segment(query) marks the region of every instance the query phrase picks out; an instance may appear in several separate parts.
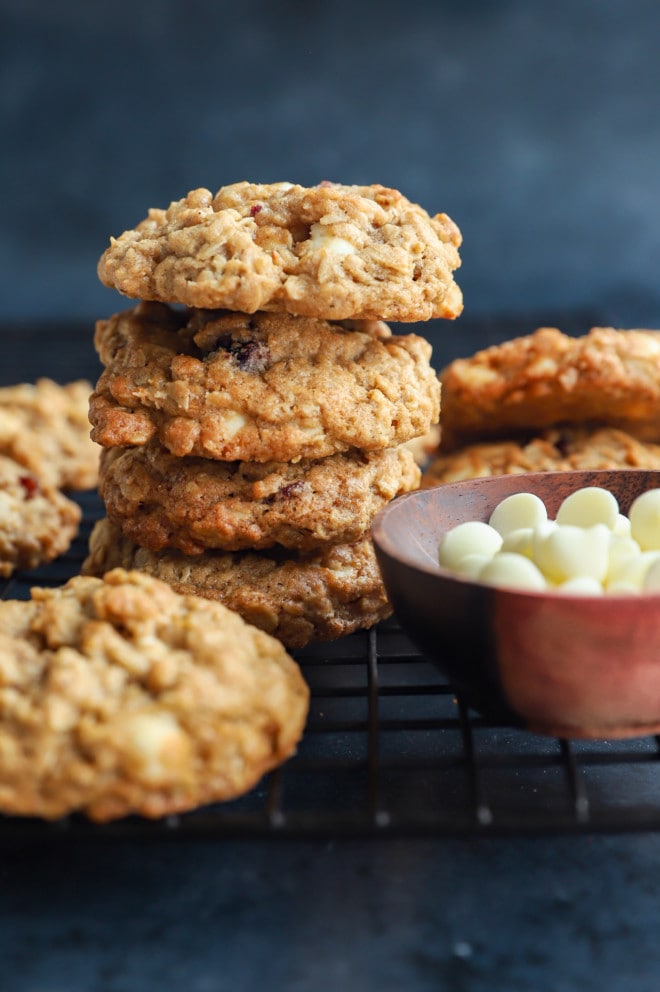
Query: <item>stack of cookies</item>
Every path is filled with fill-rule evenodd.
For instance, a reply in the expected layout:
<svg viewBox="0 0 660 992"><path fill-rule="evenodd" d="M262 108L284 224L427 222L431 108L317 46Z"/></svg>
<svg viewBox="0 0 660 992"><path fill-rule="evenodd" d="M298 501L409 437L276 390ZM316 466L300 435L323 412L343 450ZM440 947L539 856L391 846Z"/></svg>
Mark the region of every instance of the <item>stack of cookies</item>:
<svg viewBox="0 0 660 992"><path fill-rule="evenodd" d="M450 363L440 374L443 401L441 441L422 479L423 488L480 476L542 471L585 470L636 468L655 470L660 469L660 333L654 331L593 328L584 336L570 337L555 328L540 328L532 334L507 341Z"/></svg>
<svg viewBox="0 0 660 992"><path fill-rule="evenodd" d="M164 210L151 210L147 218L112 242L98 264L101 281L142 302L97 324L95 343L104 368L89 406L93 439L104 447L99 488L108 516L94 527L84 573L99 576L115 566L140 569L178 589L218 600L293 648L367 628L391 612L368 533L375 513L394 496L419 486L420 472L409 446L439 422L440 389L427 340L415 334L393 335L385 320L406 322L458 316L463 302L452 273L459 265L460 232L446 214L432 216L394 190L323 183L315 187L238 183L213 194L200 188Z"/></svg>

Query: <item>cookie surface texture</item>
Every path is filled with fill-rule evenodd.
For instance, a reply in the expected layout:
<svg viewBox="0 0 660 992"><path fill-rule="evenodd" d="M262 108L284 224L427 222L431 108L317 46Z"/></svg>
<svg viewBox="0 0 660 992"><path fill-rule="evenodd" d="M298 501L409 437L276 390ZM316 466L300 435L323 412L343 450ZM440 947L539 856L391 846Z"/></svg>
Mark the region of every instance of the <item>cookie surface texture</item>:
<svg viewBox="0 0 660 992"><path fill-rule="evenodd" d="M89 405L93 439L104 447L139 445L157 437L162 445L177 456L193 455L227 461L293 461L304 457L319 458L354 448L371 451L395 446L427 432L439 417L440 387L436 373L430 364L431 347L427 340L415 334L393 336L383 323L366 324L367 331L304 317L262 313L251 315L210 311L179 312L160 304L143 304L98 323L95 341L104 369Z"/></svg>
<svg viewBox="0 0 660 992"><path fill-rule="evenodd" d="M51 561L67 550L77 533L81 515L80 507L57 490L45 484L35 475L9 457L0 454L0 576L7 579L16 569L32 569Z"/></svg>
<svg viewBox="0 0 660 992"><path fill-rule="evenodd" d="M305 725L309 692L297 666L278 641L251 627L218 603L178 595L170 587L142 574L116 570L101 579L77 576L59 589L33 589L31 601L0 602L0 808L6 813L54 819L78 810L100 822L135 813L148 817L159 817L241 794L292 753Z"/></svg>
<svg viewBox="0 0 660 992"><path fill-rule="evenodd" d="M660 332L595 328L582 337L570 337L554 328L541 328L532 334L481 350L470 358L455 360L440 373L442 385L442 449L450 451L466 443L496 437L511 437L516 431L529 432L561 424L610 426L626 431L639 439L653 442L660 441Z"/></svg>
<svg viewBox="0 0 660 992"><path fill-rule="evenodd" d="M421 487L426 488L441 484L480 477L531 472L636 468L648 470L660 470L660 445L640 441L624 431L612 428L575 428L567 427L548 430L527 441L495 441L472 445L435 457L423 472Z"/></svg>
<svg viewBox="0 0 660 992"><path fill-rule="evenodd" d="M178 458L153 442L141 447L105 449L102 454L100 491L108 516L136 543L153 551L174 547L191 556L213 547L231 551L267 548L276 544L295 549L310 550L325 543L346 543L357 540L367 531L376 512L396 495L417 488L421 474L410 451L397 448L363 454L359 452L335 455L317 461L281 462L223 462L197 458Z"/></svg>
<svg viewBox="0 0 660 992"><path fill-rule="evenodd" d="M396 191L379 185L355 186L327 183L308 188L288 183L258 184L243 182L221 188L214 196L208 189L195 189L165 209L151 209L143 221L112 240L98 263L100 281L132 298L182 304L197 308L222 308L250 313L267 310L327 319L380 318L401 321L417 321L440 317L454 318L462 311L462 296L452 274L459 266L460 231L446 214L431 215Z"/></svg>
<svg viewBox="0 0 660 992"><path fill-rule="evenodd" d="M179 591L217 600L238 613L248 622L276 637L290 648L300 648L310 642L331 640L360 629L367 629L391 613L371 541L367 538L353 544L334 545L311 554L255 552L222 553L210 551L194 558L175 551L156 553L140 547L125 537L117 527L105 518L95 524L90 537L89 555L83 566L83 573L98 576L115 567L141 570L166 582Z"/></svg>
<svg viewBox="0 0 660 992"><path fill-rule="evenodd" d="M95 488L98 479L99 447L90 438L91 426L88 417L89 398L92 391L92 385L84 379L61 385L47 378L40 378L34 383L24 383L0 388L0 453L10 456L36 474L46 485L61 489L84 490Z"/></svg>

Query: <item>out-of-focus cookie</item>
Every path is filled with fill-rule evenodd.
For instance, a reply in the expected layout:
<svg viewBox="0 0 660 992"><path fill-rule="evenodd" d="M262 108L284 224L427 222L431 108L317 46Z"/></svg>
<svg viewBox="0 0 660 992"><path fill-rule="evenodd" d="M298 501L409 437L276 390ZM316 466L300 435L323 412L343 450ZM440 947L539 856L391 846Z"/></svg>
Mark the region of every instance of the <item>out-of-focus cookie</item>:
<svg viewBox="0 0 660 992"><path fill-rule="evenodd" d="M394 446L425 433L438 420L440 388L436 373L430 364L431 345L419 335L386 336L379 323L375 333L310 318L260 312L252 315L202 310L183 314L161 304L143 304L98 323L95 340L104 369L90 403L93 439L105 447L140 445L155 437L176 456L192 455L228 461L285 461L323 457L352 448L370 451Z"/></svg>
<svg viewBox="0 0 660 992"><path fill-rule="evenodd" d="M44 484L62 489L85 490L95 488L98 476L99 448L91 439L88 415L89 398L93 387L84 379L62 385L44 377L37 380L35 384L24 383L0 388L0 452L11 457L39 476Z"/></svg>
<svg viewBox="0 0 660 992"><path fill-rule="evenodd" d="M182 304L198 308L222 308L250 313L267 310L328 319L371 317L410 322L458 315L462 309L462 295L452 276L459 265L460 231L446 214L431 215L395 190L379 186L349 186L325 182L311 188L286 183L260 184L241 182L220 189L214 197L208 189L195 189L165 209L151 209L144 221L111 241L98 264L100 281L132 298Z"/></svg>
<svg viewBox="0 0 660 992"><path fill-rule="evenodd" d="M277 640L252 627L218 603L178 594L167 585L141 573L115 570L102 579L77 576L58 589L33 589L31 601L3 601L0 606L0 808L5 813L54 819L78 810L100 822L135 813L154 818L236 796L250 789L264 774L292 754L304 729L309 693L298 667Z"/></svg>
<svg viewBox="0 0 660 992"><path fill-rule="evenodd" d="M643 440L660 442L660 332L595 328L582 337L570 337L553 328L540 328L532 334L485 349L468 358L455 360L440 373L442 385L442 451L449 451L475 441L512 437L517 432L529 433L560 424L612 426L624 430Z"/></svg>
<svg viewBox="0 0 660 992"><path fill-rule="evenodd" d="M551 471L638 468L648 470L660 470L660 445L640 441L625 432L612 428L568 428L551 429L525 442L501 441L469 445L456 451L437 456L423 473L421 489L446 483L487 476Z"/></svg>
<svg viewBox="0 0 660 992"><path fill-rule="evenodd" d="M7 578L16 570L28 570L51 561L68 549L77 532L81 516L80 507L57 490L49 486L22 465L8 457L0 454L0 577Z"/></svg>
<svg viewBox="0 0 660 992"><path fill-rule="evenodd" d="M276 544L307 551L326 543L349 543L358 539L367 531L376 512L391 499L418 486L421 474L411 452L398 448L366 453L354 451L314 461L304 459L298 462L223 462L197 458L178 458L153 442L141 447L105 449L102 454L99 490L109 516L132 541L153 551L174 547L192 556L212 547L231 551L268 548Z"/></svg>
<svg viewBox="0 0 660 992"><path fill-rule="evenodd" d="M441 429L439 424L434 424L426 434L412 439L404 445L405 449L411 452L416 463L422 469L428 465L429 461L435 454L439 447L441 436Z"/></svg>
<svg viewBox="0 0 660 992"><path fill-rule="evenodd" d="M209 551L197 557L186 556L176 551L156 553L140 547L123 535L119 528L105 518L95 524L90 537L89 553L82 570L84 574L98 576L115 567L141 570L166 582L179 592L190 593L219 601L242 616L246 621L276 637L290 648L301 648L311 641L327 641L373 625L391 613L372 544L368 537L352 544L333 545L311 553L240 552L230 553Z"/></svg>

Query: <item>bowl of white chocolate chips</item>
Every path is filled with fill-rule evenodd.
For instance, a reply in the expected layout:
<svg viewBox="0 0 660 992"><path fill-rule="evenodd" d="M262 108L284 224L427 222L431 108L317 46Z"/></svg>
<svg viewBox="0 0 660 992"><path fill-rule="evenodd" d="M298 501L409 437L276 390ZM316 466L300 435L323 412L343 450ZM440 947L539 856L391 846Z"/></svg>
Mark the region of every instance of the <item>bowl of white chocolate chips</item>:
<svg viewBox="0 0 660 992"><path fill-rule="evenodd" d="M624 737L660 732L660 471L626 470L548 472L497 476L447 484L403 495L384 508L373 521L372 535L386 590L402 627L423 652L438 664L464 702L490 718L554 736L581 738Z"/></svg>

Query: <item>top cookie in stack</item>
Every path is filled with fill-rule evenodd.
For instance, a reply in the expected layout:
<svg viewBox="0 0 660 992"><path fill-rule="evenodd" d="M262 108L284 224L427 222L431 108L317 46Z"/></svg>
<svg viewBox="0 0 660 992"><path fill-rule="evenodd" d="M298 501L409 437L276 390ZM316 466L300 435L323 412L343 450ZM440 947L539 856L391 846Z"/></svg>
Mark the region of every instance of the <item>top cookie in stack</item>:
<svg viewBox="0 0 660 992"><path fill-rule="evenodd" d="M227 309L250 313L260 310L332 320L379 319L406 322L459 316L463 299L452 273L459 265L460 230L444 213L431 217L397 191L380 186L346 186L325 181L312 189L283 182L268 185L243 182L221 188L214 197L207 189L197 189L165 210L151 208L147 218L112 242L99 261L98 271L101 282L130 297L198 308Z"/></svg>
<svg viewBox="0 0 660 992"><path fill-rule="evenodd" d="M175 588L217 598L293 648L367 627L390 612L369 538L372 517L384 503L419 484L419 470L407 445L438 423L440 395L428 341L414 334L393 335L384 320L407 322L459 315L463 301L452 274L459 265L460 232L443 213L433 217L392 189L324 183L309 189L286 183L267 185L239 183L219 191L195 190L165 210L153 210L136 228L113 240L98 264L102 282L144 302L97 325L95 341L104 369L90 404L93 439L103 446L100 490L109 517L94 529L85 570L96 575L114 566L138 567L170 582Z"/></svg>

